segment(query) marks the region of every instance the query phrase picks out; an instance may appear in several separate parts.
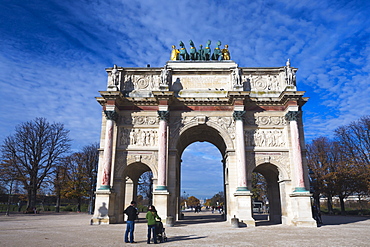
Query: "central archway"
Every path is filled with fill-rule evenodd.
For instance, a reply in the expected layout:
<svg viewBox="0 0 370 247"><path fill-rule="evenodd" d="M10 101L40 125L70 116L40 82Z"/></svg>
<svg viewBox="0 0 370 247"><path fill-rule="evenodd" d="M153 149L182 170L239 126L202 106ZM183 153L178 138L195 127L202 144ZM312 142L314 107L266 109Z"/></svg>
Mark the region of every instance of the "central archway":
<svg viewBox="0 0 370 247"><path fill-rule="evenodd" d="M211 222L224 220L225 197L224 184L224 168L221 154L217 148L212 144L208 142L195 142L187 146L181 157L180 186L183 193L181 197L181 209L184 216L184 220L189 221L193 224L200 221L203 222ZM212 210L212 208L219 206L219 210ZM200 208L196 208L196 206L201 206ZM199 202L196 201L197 198Z"/></svg>
<svg viewBox="0 0 370 247"><path fill-rule="evenodd" d="M222 172L223 190L225 197L225 203L224 210L225 210L224 214L227 215L227 199L226 179L227 171L224 159L226 151L226 145L224 139L221 135L219 131L213 127L206 125L196 125L198 126L193 126L187 129L181 133L177 142L177 149L179 153L178 157L182 157L185 150L188 146L194 143L199 142L208 142L216 147L220 153L222 158L220 160L222 168ZM181 165L182 159L180 158L177 163L178 171L176 182L177 180L178 182L177 186L178 190L178 194L181 195ZM177 205L178 205L177 211L178 219L183 219L180 204L181 196L179 196Z"/></svg>

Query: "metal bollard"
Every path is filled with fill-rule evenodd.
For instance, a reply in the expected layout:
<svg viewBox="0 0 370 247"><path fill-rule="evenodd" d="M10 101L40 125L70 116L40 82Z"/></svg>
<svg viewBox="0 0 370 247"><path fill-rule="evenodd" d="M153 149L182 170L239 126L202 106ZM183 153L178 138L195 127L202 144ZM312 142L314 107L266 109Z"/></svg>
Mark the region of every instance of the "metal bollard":
<svg viewBox="0 0 370 247"><path fill-rule="evenodd" d="M232 228L239 228L239 219L234 216L235 217L231 219L231 224Z"/></svg>
<svg viewBox="0 0 370 247"><path fill-rule="evenodd" d="M174 220L173 216L168 216L166 219L166 226L171 227L175 226L174 225Z"/></svg>

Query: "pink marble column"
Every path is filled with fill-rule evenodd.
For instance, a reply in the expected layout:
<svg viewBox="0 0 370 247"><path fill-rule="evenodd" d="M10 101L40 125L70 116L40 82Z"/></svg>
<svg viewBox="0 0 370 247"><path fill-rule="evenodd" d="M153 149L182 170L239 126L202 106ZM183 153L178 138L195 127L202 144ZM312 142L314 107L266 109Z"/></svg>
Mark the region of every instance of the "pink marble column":
<svg viewBox="0 0 370 247"><path fill-rule="evenodd" d="M169 113L168 111L158 111L159 119L158 145L158 177L156 190L167 190L167 180L166 182L167 170L166 166L167 164L167 130L168 122L167 124Z"/></svg>
<svg viewBox="0 0 370 247"><path fill-rule="evenodd" d="M300 112L298 111L290 111L286 114L285 118L289 121L290 126L290 130L292 145L292 152L294 169L295 181L295 188L294 192L306 192L304 181L304 176L302 162L302 157L300 143L300 138L299 134L298 123L297 122L300 116Z"/></svg>
<svg viewBox="0 0 370 247"><path fill-rule="evenodd" d="M113 135L114 121L115 121L117 117L117 113L114 111L105 111L106 116L107 120L106 123L105 140L104 144L103 163L103 172L102 176L101 187L100 186L99 190L107 189L110 189L111 167L112 163L112 153Z"/></svg>
<svg viewBox="0 0 370 247"><path fill-rule="evenodd" d="M237 165L238 179L238 184L237 191L248 191L247 186L247 176L246 161L245 148L244 133L243 120L243 116L245 113L245 111L234 111L233 118L234 116L235 124L235 130L236 152Z"/></svg>

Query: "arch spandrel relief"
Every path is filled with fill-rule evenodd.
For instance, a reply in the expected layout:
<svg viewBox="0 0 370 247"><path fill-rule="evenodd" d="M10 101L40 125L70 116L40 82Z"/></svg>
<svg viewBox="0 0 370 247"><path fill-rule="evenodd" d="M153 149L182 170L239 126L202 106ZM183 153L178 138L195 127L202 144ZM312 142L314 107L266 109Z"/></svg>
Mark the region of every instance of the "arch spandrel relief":
<svg viewBox="0 0 370 247"><path fill-rule="evenodd" d="M248 174L251 174L256 167L263 164L269 163L276 166L278 168L279 174L279 180L290 180L291 178L291 172L289 160L289 154L286 152L257 152L255 153L248 153L247 156L247 160Z"/></svg>
<svg viewBox="0 0 370 247"><path fill-rule="evenodd" d="M156 164L158 160L157 153L158 152L144 151L130 151L126 152L118 152L116 156L115 169L115 173L118 174L123 174L124 169L132 164L140 162L146 165L156 174L157 172Z"/></svg>
<svg viewBox="0 0 370 247"><path fill-rule="evenodd" d="M180 135L186 131L186 130L199 125L204 124L215 129L219 131L220 134L223 138L226 144L230 148L234 147L232 142L235 138L235 123L232 117L214 116L209 117L202 115L200 116L186 116L182 118L180 117L170 119L170 134L171 142L170 146L175 147L178 139Z"/></svg>

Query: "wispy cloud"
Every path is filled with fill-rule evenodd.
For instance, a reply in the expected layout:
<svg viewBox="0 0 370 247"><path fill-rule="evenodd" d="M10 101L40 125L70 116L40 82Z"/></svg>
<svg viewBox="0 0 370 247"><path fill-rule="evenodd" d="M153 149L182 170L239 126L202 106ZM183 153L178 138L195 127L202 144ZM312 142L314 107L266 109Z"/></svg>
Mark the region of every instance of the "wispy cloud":
<svg viewBox="0 0 370 247"><path fill-rule="evenodd" d="M286 59L290 58L293 66L299 68L297 75L298 90L305 91L310 100L303 108L306 139L310 140L320 135L331 135L334 129L366 114L370 111L369 103L370 37L369 1L316 1L260 0L247 2L243 0L227 1L172 1L168 0L128 1L31 1L7 0L1 2L0 15L0 91L1 115L4 120L0 122L0 139L13 132L15 125L42 116L50 120L64 123L74 137L74 149L99 140L101 111L94 98L106 85L106 74L104 69L115 64L125 67L143 67L150 63L153 68L163 66L169 58L171 45L177 45L181 39L188 47L191 38L197 47L210 39L214 48L217 40L229 45L232 59L242 67L263 67L284 66Z"/></svg>

